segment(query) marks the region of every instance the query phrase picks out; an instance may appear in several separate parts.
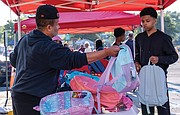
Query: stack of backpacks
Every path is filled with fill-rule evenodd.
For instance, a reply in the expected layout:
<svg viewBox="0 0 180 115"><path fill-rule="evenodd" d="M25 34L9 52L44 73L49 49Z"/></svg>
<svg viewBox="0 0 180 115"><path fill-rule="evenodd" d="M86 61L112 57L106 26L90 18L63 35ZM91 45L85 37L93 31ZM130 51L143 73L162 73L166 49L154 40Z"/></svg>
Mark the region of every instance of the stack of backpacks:
<svg viewBox="0 0 180 115"><path fill-rule="evenodd" d="M81 68L68 71L62 71L60 75L60 86L58 90L59 91L71 92L66 100L63 101L63 105L62 102L59 107L58 103L56 108L60 115L60 111L68 110L70 115L76 115L76 113L82 113L79 111L86 111L85 115L86 114L98 113L103 113L104 111L113 112L118 112L130 110L132 108L133 104L132 100L128 97L126 96L126 92L132 91L133 90L137 87L139 86L139 79L137 74L132 56L131 51L127 45L124 44L120 45L120 49L119 53L117 57L111 57L109 61L103 59ZM82 92L86 92L84 96L83 97L79 96L77 96L74 100L73 93L79 91L82 93ZM43 105L40 110L41 112L45 108L46 104L51 101L49 99L46 103L47 97L44 98L46 98L42 102L43 104L40 103L40 106ZM60 95L59 98L64 99L64 92L58 92L60 93L56 93L56 95ZM87 108L78 111L74 111L74 107L75 108L81 107L79 106ZM73 104L75 100L79 103L77 97L78 97L79 101L82 101L83 103L78 104ZM56 100L57 99L58 100L56 96L52 95L52 99ZM54 112L53 110L54 114L45 114L46 115L57 115L55 110ZM137 115L137 113L132 113L132 115ZM92 105L92 98L93 100L93 108ZM64 115L66 114L62 112L61 114ZM64 88L68 88L66 90L62 89ZM69 106L67 108L67 102ZM64 105L63 107L61 106ZM48 108L47 106L46 109ZM53 107L48 107L51 108Z"/></svg>

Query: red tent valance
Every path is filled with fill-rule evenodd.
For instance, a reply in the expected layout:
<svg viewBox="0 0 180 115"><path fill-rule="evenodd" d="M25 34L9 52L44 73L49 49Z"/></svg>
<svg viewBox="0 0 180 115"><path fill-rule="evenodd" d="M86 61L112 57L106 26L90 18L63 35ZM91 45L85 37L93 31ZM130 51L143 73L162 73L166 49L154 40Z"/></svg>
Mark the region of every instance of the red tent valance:
<svg viewBox="0 0 180 115"><path fill-rule="evenodd" d="M120 26L127 30L133 30L133 27L137 25L140 25L140 17L137 15L132 14L118 11L101 11L97 12L72 12L60 13L59 23L60 27L59 33L82 33L101 32L106 32L111 31L116 27L120 27ZM21 30L25 32L31 31L31 30L36 28L35 19L33 18L32 18L25 20L21 21ZM15 31L17 31L17 23L13 26L15 27Z"/></svg>
<svg viewBox="0 0 180 115"><path fill-rule="evenodd" d="M50 4L55 6L58 8L59 12L63 12L88 11L139 11L143 9L145 7L149 6L153 7L157 10L164 9L177 0L32 0L0 0L3 2L8 6L18 15L20 15L20 13L26 14L35 13L38 6L41 5L46 4Z"/></svg>

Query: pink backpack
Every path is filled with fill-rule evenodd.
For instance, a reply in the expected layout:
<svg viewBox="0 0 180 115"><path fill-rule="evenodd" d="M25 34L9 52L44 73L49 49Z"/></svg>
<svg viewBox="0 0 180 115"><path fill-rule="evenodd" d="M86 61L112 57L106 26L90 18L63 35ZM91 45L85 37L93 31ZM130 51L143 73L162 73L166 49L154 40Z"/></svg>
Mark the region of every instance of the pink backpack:
<svg viewBox="0 0 180 115"><path fill-rule="evenodd" d="M75 76L70 82L71 89L74 90L85 90L90 91L93 95L95 102L98 102L97 98L96 95L97 97L98 82L88 77L82 76ZM123 95L122 93L120 94L114 89L110 86L106 86L104 85L100 92L101 94L100 101L98 101L102 103L99 103L105 106L110 109L114 108L120 101Z"/></svg>
<svg viewBox="0 0 180 115"><path fill-rule="evenodd" d="M112 57L109 62L105 70L101 76L99 81L98 82L90 78L89 78L82 76L76 76L70 81L70 85L73 90L87 90L91 92L92 93L95 100L98 104L98 112L101 113L101 105L105 105L108 109L111 109L117 106L118 103L122 101L122 103L127 102L127 110L129 110L132 106L132 102L130 101L126 98L122 99L126 92L131 91L137 87L138 85L139 87L139 79L136 73L136 71L134 63L132 56L131 51L127 45L123 44L119 47L121 48L117 57ZM112 76L112 80L110 80L110 73Z"/></svg>
<svg viewBox="0 0 180 115"><path fill-rule="evenodd" d="M45 97L41 99L40 104L39 106L34 107L35 110L40 111L41 114L44 115L91 115L94 105L94 100L91 93L87 91L67 91L65 92L60 92L46 96Z"/></svg>
<svg viewBox="0 0 180 115"><path fill-rule="evenodd" d="M131 91L137 87L139 86L140 81L136 71L135 65L133 60L130 48L125 44L121 44L123 45L120 45L120 50L117 57L111 57L107 66L101 77L103 76L106 78L101 78L100 81L99 85L108 84L108 85L112 85L113 88L116 89L117 92L125 93ZM109 80L110 72L113 78L110 82Z"/></svg>

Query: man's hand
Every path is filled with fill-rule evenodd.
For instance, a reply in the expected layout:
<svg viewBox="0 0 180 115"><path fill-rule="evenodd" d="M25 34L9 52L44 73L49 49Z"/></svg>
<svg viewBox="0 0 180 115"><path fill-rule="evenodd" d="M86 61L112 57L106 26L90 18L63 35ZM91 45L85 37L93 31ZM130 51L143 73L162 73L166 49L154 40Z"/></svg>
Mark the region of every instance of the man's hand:
<svg viewBox="0 0 180 115"><path fill-rule="evenodd" d="M116 57L117 56L120 49L119 46L113 45L115 46L112 46L106 49L105 50L107 56L111 56Z"/></svg>
<svg viewBox="0 0 180 115"><path fill-rule="evenodd" d="M89 64L96 61L106 57L109 56L115 56L113 57L117 56L120 49L119 46L112 46L108 48L100 51L92 52L88 52L86 53L88 64Z"/></svg>
<svg viewBox="0 0 180 115"><path fill-rule="evenodd" d="M157 64L159 60L160 59L156 56L152 56L151 55L150 60L152 63L153 64Z"/></svg>

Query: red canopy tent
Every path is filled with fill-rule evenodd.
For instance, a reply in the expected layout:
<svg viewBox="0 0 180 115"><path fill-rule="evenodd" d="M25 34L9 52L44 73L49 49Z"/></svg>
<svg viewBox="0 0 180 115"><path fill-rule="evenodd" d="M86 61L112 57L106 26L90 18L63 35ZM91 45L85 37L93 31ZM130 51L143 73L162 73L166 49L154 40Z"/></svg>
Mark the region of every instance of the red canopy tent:
<svg viewBox="0 0 180 115"><path fill-rule="evenodd" d="M67 12L84 11L88 11L86 12L93 11L139 11L143 9L145 7L149 6L153 7L157 10L163 10L177 0L32 0L0 0L4 3L11 8L13 12L14 12L19 16L20 16L21 13L26 14L36 13L35 12L36 10L39 5L48 4L54 5L54 6L58 8L59 12ZM162 31L164 31L164 25L163 12L161 12L161 23ZM21 38L20 31L20 29L19 29L18 36L19 40ZM20 18L18 17L18 23L19 28L20 28Z"/></svg>
<svg viewBox="0 0 180 115"><path fill-rule="evenodd" d="M60 13L59 23L60 27L59 33L85 33L98 32L102 32L107 31L105 32L112 31L115 27L119 27L120 26L127 30L133 30L135 25L140 25L140 17L137 15L127 13L118 11L100 11L98 12L72 12ZM25 32L27 32L31 30L36 28L35 19L33 18L32 18L25 20L21 21L21 30ZM15 23L14 28L15 26L15 31L17 31L17 23Z"/></svg>
<svg viewBox="0 0 180 115"><path fill-rule="evenodd" d="M3 2L8 6L18 15L20 15L20 13L28 14L33 13L35 13L36 10L39 5L46 4L50 4L54 5L58 8L59 12L86 11L138 11L142 10L142 8L149 6L153 7L157 10L165 9L167 7L177 0L32 0L0 0Z"/></svg>

